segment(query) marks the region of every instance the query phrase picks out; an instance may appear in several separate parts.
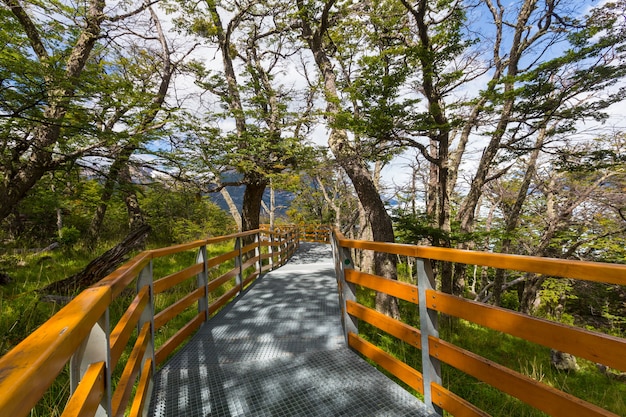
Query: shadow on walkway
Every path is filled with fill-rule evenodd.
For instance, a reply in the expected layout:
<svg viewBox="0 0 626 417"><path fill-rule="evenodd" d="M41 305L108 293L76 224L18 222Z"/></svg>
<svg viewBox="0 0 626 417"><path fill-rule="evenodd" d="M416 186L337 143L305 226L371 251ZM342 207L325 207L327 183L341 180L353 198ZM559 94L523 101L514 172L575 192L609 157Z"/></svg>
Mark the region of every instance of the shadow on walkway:
<svg viewBox="0 0 626 417"><path fill-rule="evenodd" d="M186 346L157 372L149 415L166 417L193 416L428 416L423 403L382 374L345 346L340 323L340 312L329 245L304 243L287 265L300 265L297 269L283 267L269 273L256 282L236 301L223 310L202 327Z"/></svg>

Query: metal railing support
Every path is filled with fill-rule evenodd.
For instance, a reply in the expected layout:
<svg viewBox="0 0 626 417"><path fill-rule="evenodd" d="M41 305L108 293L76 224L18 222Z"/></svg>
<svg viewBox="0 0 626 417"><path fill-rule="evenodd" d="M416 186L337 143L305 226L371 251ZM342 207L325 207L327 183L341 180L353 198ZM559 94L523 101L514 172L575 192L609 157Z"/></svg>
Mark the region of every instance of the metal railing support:
<svg viewBox="0 0 626 417"><path fill-rule="evenodd" d="M442 416L444 411L432 401L432 397L431 382L441 384L441 368L440 361L436 358L430 355L429 348L429 336L439 337L438 326L438 315L437 311L427 308L426 290L435 289L436 284L430 261L431 260L418 258L416 261L418 284L419 302L418 306L419 310L421 338L422 370L424 388L424 403L435 413Z"/></svg>
<svg viewBox="0 0 626 417"><path fill-rule="evenodd" d="M209 318L209 307L208 279L207 250L206 245L202 245L199 249L196 262L203 264L203 269L197 276L197 288L204 288L204 296L198 300L198 313L204 312L206 322Z"/></svg>
<svg viewBox="0 0 626 417"><path fill-rule="evenodd" d="M235 243L235 250L238 250L238 254L235 259L235 267L239 270L236 277L236 285L239 289L240 292L243 291L243 260L242 247L243 243L241 237L237 237Z"/></svg>
<svg viewBox="0 0 626 417"><path fill-rule="evenodd" d="M274 230L270 231L269 238L270 244L268 247L269 255L269 264L270 268L268 269L273 270L274 268L274 236L273 231Z"/></svg>
<svg viewBox="0 0 626 417"><path fill-rule="evenodd" d="M339 246L338 242L333 235L332 244L332 248L338 285L338 289L342 318L341 317L346 344L348 344L348 333L358 334L358 319L348 314L346 305L348 300L352 301L356 301L356 288L354 284L350 283L345 280L345 269L353 269L353 262L350 254L350 250Z"/></svg>
<svg viewBox="0 0 626 417"><path fill-rule="evenodd" d="M255 259L258 259L255 263L255 268L259 275L260 277L262 270L261 249L261 237L260 232L258 232L254 235L255 237L255 244L256 242L255 251Z"/></svg>
<svg viewBox="0 0 626 417"><path fill-rule="evenodd" d="M70 383L71 394L73 394L90 364L100 362L105 362L105 393L95 415L97 417L109 417L113 416L112 407L111 376L110 331L109 311L108 307L105 313L92 328L90 334L83 342L71 358L69 363Z"/></svg>

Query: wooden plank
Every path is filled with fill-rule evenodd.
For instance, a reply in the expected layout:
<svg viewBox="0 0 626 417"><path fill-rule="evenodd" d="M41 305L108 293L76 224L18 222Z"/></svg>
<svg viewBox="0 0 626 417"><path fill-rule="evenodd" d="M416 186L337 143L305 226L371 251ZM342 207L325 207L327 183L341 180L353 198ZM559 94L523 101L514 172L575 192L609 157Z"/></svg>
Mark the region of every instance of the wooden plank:
<svg viewBox="0 0 626 417"><path fill-rule="evenodd" d="M239 268L238 268L230 270L226 273L215 279L210 281L208 285L208 291L211 292L215 291L218 288L225 283L239 274Z"/></svg>
<svg viewBox="0 0 626 417"><path fill-rule="evenodd" d="M455 417L488 417L491 415L478 408L464 399L449 391L440 385L435 383L431 383L432 400L434 404L440 407Z"/></svg>
<svg viewBox="0 0 626 417"><path fill-rule="evenodd" d="M606 416L617 417L617 415L585 401L525 376L503 366L434 337L429 337L429 346L431 354L440 360L490 385L503 392L513 396L553 417L567 417L578 416L595 417Z"/></svg>
<svg viewBox="0 0 626 417"><path fill-rule="evenodd" d="M182 244L154 250L150 251L153 257L154 258L166 256L184 251L198 248L202 246L214 244L235 239L239 237L244 237L256 234L261 231L259 229L222 236L210 238Z"/></svg>
<svg viewBox="0 0 626 417"><path fill-rule="evenodd" d="M253 242L246 245L241 248L241 252L244 254L250 252L251 252L258 248L258 244L257 242Z"/></svg>
<svg viewBox="0 0 626 417"><path fill-rule="evenodd" d="M252 267L259 261L258 257L254 257L247 260L247 261L242 264L242 269L244 270L248 268Z"/></svg>
<svg viewBox="0 0 626 417"><path fill-rule="evenodd" d="M0 408L2 415L16 417L27 416L84 340L90 333L93 326L102 317L111 301L111 291L109 287L102 286L90 288L82 292L68 304L9 352L0 358Z"/></svg>
<svg viewBox="0 0 626 417"><path fill-rule="evenodd" d="M346 300L346 309L349 314L372 325L417 348L421 348L420 331L417 329L374 310L361 305L351 300Z"/></svg>
<svg viewBox="0 0 626 417"><path fill-rule="evenodd" d="M154 294L159 294L192 277L198 274L203 271L204 267L203 263L196 263L196 264L164 277L157 280L153 282L153 288Z"/></svg>
<svg viewBox="0 0 626 417"><path fill-rule="evenodd" d="M129 415L131 417L143 417L145 407L149 406L148 401L151 394L150 390L152 382L152 361L149 357L144 363L135 396L132 403Z"/></svg>
<svg viewBox="0 0 626 417"><path fill-rule="evenodd" d="M207 262L208 268L212 268L230 260L233 259L239 255L239 251L238 250L234 250L214 257L209 259Z"/></svg>
<svg viewBox="0 0 626 417"><path fill-rule="evenodd" d="M140 318L142 313L149 301L149 287L142 288L125 312L111 333L110 339L111 353L111 368L115 369L119 359L125 348Z"/></svg>
<svg viewBox="0 0 626 417"><path fill-rule="evenodd" d="M422 376L419 372L371 343L364 340L354 333L350 332L348 335L348 345L376 363L418 392L423 394L423 381Z"/></svg>
<svg viewBox="0 0 626 417"><path fill-rule="evenodd" d="M197 315L184 326L180 330L164 343L160 346L155 355L155 363L158 367L173 351L177 347L201 325L204 321L205 313L201 312Z"/></svg>
<svg viewBox="0 0 626 417"><path fill-rule="evenodd" d="M418 304L418 290L416 286L406 283L381 277L374 275L365 273L352 269L347 269L344 271L346 281L385 293L393 296L397 298Z"/></svg>
<svg viewBox="0 0 626 417"><path fill-rule="evenodd" d="M435 291L429 289L426 293L428 307L437 311L467 320L495 330L501 331L526 340L572 354L619 370L626 371L626 339L593 332L583 329L530 316L498 307L491 306Z"/></svg>
<svg viewBox="0 0 626 417"><path fill-rule="evenodd" d="M129 358L117 384L115 391L112 397L112 412L114 417L123 417L134 385L141 366L141 362L145 354L148 344L151 340L150 327L150 322L146 322L139 333L139 334Z"/></svg>
<svg viewBox="0 0 626 417"><path fill-rule="evenodd" d="M185 251L196 249L202 246L206 245L206 240L199 240L195 241L171 246L163 248L154 249L150 251L152 255L153 259L167 256L179 253Z"/></svg>
<svg viewBox="0 0 626 417"><path fill-rule="evenodd" d="M435 247L417 246L404 244L351 240L343 238L337 240L341 247L375 251L407 256L465 264L487 266L495 268L536 273L552 276L569 278L622 285L626 285L626 265L561 259L547 258L519 255L502 254L455 249Z"/></svg>
<svg viewBox="0 0 626 417"><path fill-rule="evenodd" d="M201 287L196 289L179 300L169 306L154 316L154 322L155 330L158 330L168 322L178 315L200 298L204 296L204 288Z"/></svg>
<svg viewBox="0 0 626 417"><path fill-rule="evenodd" d="M106 365L104 361L100 361L89 365L75 391L69 400L63 412L61 417L82 417L95 415L105 393L105 371Z"/></svg>

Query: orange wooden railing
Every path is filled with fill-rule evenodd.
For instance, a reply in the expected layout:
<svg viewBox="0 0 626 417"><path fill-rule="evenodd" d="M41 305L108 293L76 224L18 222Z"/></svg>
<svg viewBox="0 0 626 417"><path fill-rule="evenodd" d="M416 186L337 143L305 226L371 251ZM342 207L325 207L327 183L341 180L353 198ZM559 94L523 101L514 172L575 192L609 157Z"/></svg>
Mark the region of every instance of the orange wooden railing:
<svg viewBox="0 0 626 417"><path fill-rule="evenodd" d="M149 403L153 373L157 367L205 321L214 313L230 301L260 274L284 264L298 247L298 228L286 227L279 230L258 230L207 239L185 244L143 252L90 288L82 292L50 319L0 359L0 416L13 417L27 416L42 398L58 376L69 365L71 396L61 416L140 416ZM153 277L153 261L190 250L197 251L196 261L188 267L163 277ZM198 310L174 335L161 343L155 343L155 334L183 312L196 305ZM181 298L158 308L159 312L155 314L155 298L194 278L193 289ZM112 303L124 300L130 288L136 294L119 319L113 323L109 313ZM209 259L207 255L207 246L229 241L234 242L234 249ZM228 262L230 269L213 279L208 279L212 270ZM117 368L122 370L119 376L112 373ZM214 296L218 289L222 295Z"/></svg>
<svg viewBox="0 0 626 417"><path fill-rule="evenodd" d="M116 415L141 415L149 402L153 374L156 368L204 322L262 273L282 265L297 248L299 240L328 242L329 229L283 226L272 231L266 228L143 252L94 286L84 291L0 360L0 416L27 416L68 363L72 393L62 416ZM332 242L338 276L346 338L351 347L374 361L423 395L427 404L440 415L443 409L457 416L482 416L488 414L441 386L440 362L445 362L553 416L614 415L607 411L464 350L438 337L437 316L447 314L591 360L626 372L626 340L523 315L505 309L477 303L436 291L430 264L431 260L455 262L616 284L626 285L626 266L485 253L437 248L349 240L334 231ZM352 269L350 250L372 250L416 258L419 282L416 286L363 273ZM393 319L357 303L355 293L356 284L417 304L420 311L420 329ZM359 336L357 320L362 320L420 349L422 353L422 370L414 369ZM153 262L189 250L197 251L196 261L186 268L157 279L153 275ZM162 342L155 342L155 334L194 305L198 310L173 336ZM155 298L194 278L197 282L185 296L165 306L155 307ZM112 303L122 300L130 287L137 294L117 321L108 314ZM234 241L234 250L208 259L207 246L227 241ZM228 262L229 270L210 280L209 273ZM119 375L112 375L116 366L121 370Z"/></svg>
<svg viewBox="0 0 626 417"><path fill-rule="evenodd" d="M502 308L479 303L436 291L431 261L443 261L543 274L552 276L615 284L626 285L626 265L573 261L408 245L348 240L339 231L334 231L332 244L340 289L344 328L348 345L370 359L424 396L425 402L435 413L442 415L442 409L456 416L484 416L489 415L442 386L440 366L443 362L535 407L551 416L615 416L615 414L465 350L439 338L437 324L438 314L444 314L462 319L539 344L578 356L626 372L626 339L619 338L529 316ZM360 272L354 269L350 255L353 250L370 250L415 258L417 267L418 286ZM418 305L420 318L419 329L384 315L357 302L355 290L356 285L382 292ZM422 370L415 369L359 336L358 327L359 319L421 350L422 358Z"/></svg>

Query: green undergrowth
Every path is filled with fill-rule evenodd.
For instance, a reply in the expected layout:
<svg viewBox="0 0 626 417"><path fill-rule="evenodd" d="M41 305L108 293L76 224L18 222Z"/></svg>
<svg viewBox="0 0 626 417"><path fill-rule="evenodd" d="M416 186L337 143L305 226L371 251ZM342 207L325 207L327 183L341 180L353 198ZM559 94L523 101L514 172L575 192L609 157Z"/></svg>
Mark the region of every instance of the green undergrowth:
<svg viewBox="0 0 626 417"><path fill-rule="evenodd" d="M462 320L444 320L440 324L440 337L444 340L543 383L606 409L620 416L626 416L626 383L608 377L597 369L595 364L580 358L576 358L580 369L575 372L559 371L550 364L550 349L521 339ZM546 414L446 364L442 364L442 385L446 388L493 416L539 417ZM364 322L359 322L359 335L421 372L422 367L420 350ZM402 321L419 329L419 316L416 305L400 301L399 306ZM357 287L357 298L359 302L374 309L374 290ZM420 395L408 389L420 398ZM394 380L394 377L383 371Z"/></svg>
<svg viewBox="0 0 626 417"><path fill-rule="evenodd" d="M63 307L69 299L76 294L53 298L44 296L37 291L53 282L63 279L80 271L96 256L107 249L103 247L101 250L91 251L79 249L67 249L35 254L27 253L0 255L0 271L10 276L10 282L0 286L0 356L6 353L40 326L49 318ZM60 416L69 396L69 373L67 365L45 395L31 412L31 416ZM153 276L155 280L170 275L195 263L197 251L191 250L153 260ZM161 345L198 314L197 302L193 304L158 330L155 336L155 344L157 348ZM193 276L155 297L155 313L159 312L197 288L197 278ZM135 285L134 281L119 297L114 300L109 309L111 330L135 297ZM131 354L132 346L138 335L135 330L113 374L113 385L121 375L125 363ZM234 245L233 241L207 246L207 255L209 259L232 250ZM209 270L209 280L215 279L234 267L232 260ZM235 285L233 278L210 294L211 303Z"/></svg>

